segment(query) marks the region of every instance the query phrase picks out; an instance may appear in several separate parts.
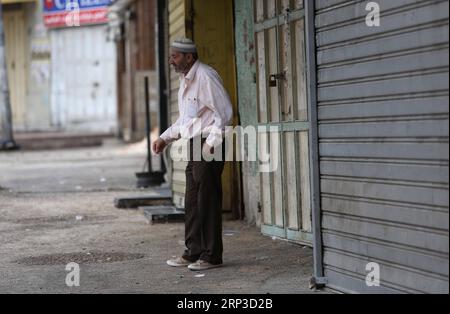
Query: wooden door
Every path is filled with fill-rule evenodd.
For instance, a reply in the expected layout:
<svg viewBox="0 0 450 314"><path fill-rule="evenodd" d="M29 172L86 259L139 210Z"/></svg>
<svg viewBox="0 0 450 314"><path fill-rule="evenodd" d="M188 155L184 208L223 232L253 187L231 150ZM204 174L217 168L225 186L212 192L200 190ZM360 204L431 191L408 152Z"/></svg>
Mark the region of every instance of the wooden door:
<svg viewBox="0 0 450 314"><path fill-rule="evenodd" d="M267 149L273 161L278 160L278 165L273 172L260 172L261 185L262 233L308 244L312 243L309 155L308 133L309 128L306 86L306 74L304 20L303 0L254 0L255 14L255 36L257 44L258 80L259 149L261 153ZM267 132L269 127L276 127L279 132Z"/></svg>
<svg viewBox="0 0 450 314"><path fill-rule="evenodd" d="M228 92L232 101L234 114L233 121L234 126L238 124L237 90L234 37L233 2L229 0L191 0L188 9L188 14L190 14L193 22L193 38L197 45L200 59L203 62L215 68L223 80L225 88ZM223 184L223 207L225 211L232 211L235 218L241 218L240 198L240 169L238 163L228 163L227 161L222 178Z"/></svg>
<svg viewBox="0 0 450 314"><path fill-rule="evenodd" d="M10 94L10 99L12 111L12 115L14 127L20 129L25 127L25 115L26 93L26 75L25 48L26 38L24 16L23 12L18 10L12 11L4 11L3 13L5 34L6 56L8 79Z"/></svg>

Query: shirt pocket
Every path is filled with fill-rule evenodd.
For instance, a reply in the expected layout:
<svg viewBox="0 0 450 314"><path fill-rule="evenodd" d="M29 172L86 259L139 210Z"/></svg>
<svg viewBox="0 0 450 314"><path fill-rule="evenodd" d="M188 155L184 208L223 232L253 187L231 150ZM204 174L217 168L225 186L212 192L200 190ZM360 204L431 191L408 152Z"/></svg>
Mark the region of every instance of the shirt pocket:
<svg viewBox="0 0 450 314"><path fill-rule="evenodd" d="M197 118L198 116L198 112L199 108L198 101L196 98L188 98L186 104L186 115L190 118Z"/></svg>

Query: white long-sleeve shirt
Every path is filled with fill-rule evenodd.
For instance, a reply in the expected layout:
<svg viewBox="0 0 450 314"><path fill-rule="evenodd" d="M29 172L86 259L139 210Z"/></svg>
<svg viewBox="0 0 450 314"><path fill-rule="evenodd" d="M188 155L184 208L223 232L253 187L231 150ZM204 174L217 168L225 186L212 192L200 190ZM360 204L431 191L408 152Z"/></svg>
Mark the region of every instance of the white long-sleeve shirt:
<svg viewBox="0 0 450 314"><path fill-rule="evenodd" d="M167 143L173 142L181 138L190 139L202 134L207 135L206 143L212 147L216 147L222 143L225 127L231 124L233 113L233 109L230 98L223 85L222 79L214 69L198 61L197 60L187 75L180 75L180 88L178 96L178 104L180 115L177 121L160 136Z"/></svg>

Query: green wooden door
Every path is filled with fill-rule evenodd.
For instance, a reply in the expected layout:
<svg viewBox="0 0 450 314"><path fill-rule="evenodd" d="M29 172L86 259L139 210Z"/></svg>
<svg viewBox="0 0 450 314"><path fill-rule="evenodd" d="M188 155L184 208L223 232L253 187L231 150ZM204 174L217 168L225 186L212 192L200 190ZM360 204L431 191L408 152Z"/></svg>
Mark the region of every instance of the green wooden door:
<svg viewBox="0 0 450 314"><path fill-rule="evenodd" d="M258 95L259 147L260 155L270 151L271 161L279 160L273 172L260 172L261 185L262 233L306 244L312 243L311 220L310 183L308 134L309 128L306 86L306 77L304 19L303 0L254 0L255 14L255 32L258 68ZM279 132L267 132L271 127L276 127Z"/></svg>

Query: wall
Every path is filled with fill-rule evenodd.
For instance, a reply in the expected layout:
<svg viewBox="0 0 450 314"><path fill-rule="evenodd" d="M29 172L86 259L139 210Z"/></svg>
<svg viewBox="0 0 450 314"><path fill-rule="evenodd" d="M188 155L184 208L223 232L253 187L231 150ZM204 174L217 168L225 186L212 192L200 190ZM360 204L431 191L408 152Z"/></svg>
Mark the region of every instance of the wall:
<svg viewBox="0 0 450 314"><path fill-rule="evenodd" d="M26 120L26 131L36 131L51 130L50 121L50 65L50 58L51 58L49 33L43 23L42 16L42 8L39 1L35 3L28 3L23 5L26 18L26 28L30 38L27 42L27 61L28 65L27 90L26 97L27 101Z"/></svg>
<svg viewBox="0 0 450 314"><path fill-rule="evenodd" d="M185 0L171 0L168 5L169 17L169 43L170 43L179 38L186 37ZM170 158L168 158L172 172L171 177L172 182L173 200L175 205L181 208L184 208L185 179L185 171L187 164L186 162L172 162ZM171 125L177 121L179 115L178 102L179 80L179 76L171 67L169 75L169 85L168 83L169 91L169 124ZM179 147L183 144L181 140L173 144Z"/></svg>
<svg viewBox="0 0 450 314"><path fill-rule="evenodd" d="M155 56L156 48L155 34L156 1L152 0L136 0L133 8L136 13L136 20L134 24L134 40L131 44L131 57L134 61L135 68L131 69L132 83L131 85L134 86L133 105L135 114L134 123L134 128L131 137L133 141L146 138L144 81L141 78L140 72L156 71L156 60ZM151 89L158 88L155 80L151 80ZM153 102L158 100L152 97Z"/></svg>
<svg viewBox="0 0 450 314"><path fill-rule="evenodd" d="M146 135L145 112L145 99L143 98L144 84L141 79L144 72L148 73L156 70L156 31L155 27L156 13L156 0L125 0L116 2L110 9L114 17L109 21L115 35L117 54L118 105L119 121L119 134L126 142L134 142L143 140ZM158 84L153 82L151 88L158 88Z"/></svg>
<svg viewBox="0 0 450 314"><path fill-rule="evenodd" d="M235 9L235 30L236 54L238 89L238 98L240 125L244 128L248 126L255 126L258 124L257 113L256 71L255 48L253 20L253 1L243 0L235 0L234 11ZM259 198L260 182L257 162L242 161L243 192L245 211L245 218L248 223L260 225L261 221L259 210ZM250 148L246 145L246 152Z"/></svg>

